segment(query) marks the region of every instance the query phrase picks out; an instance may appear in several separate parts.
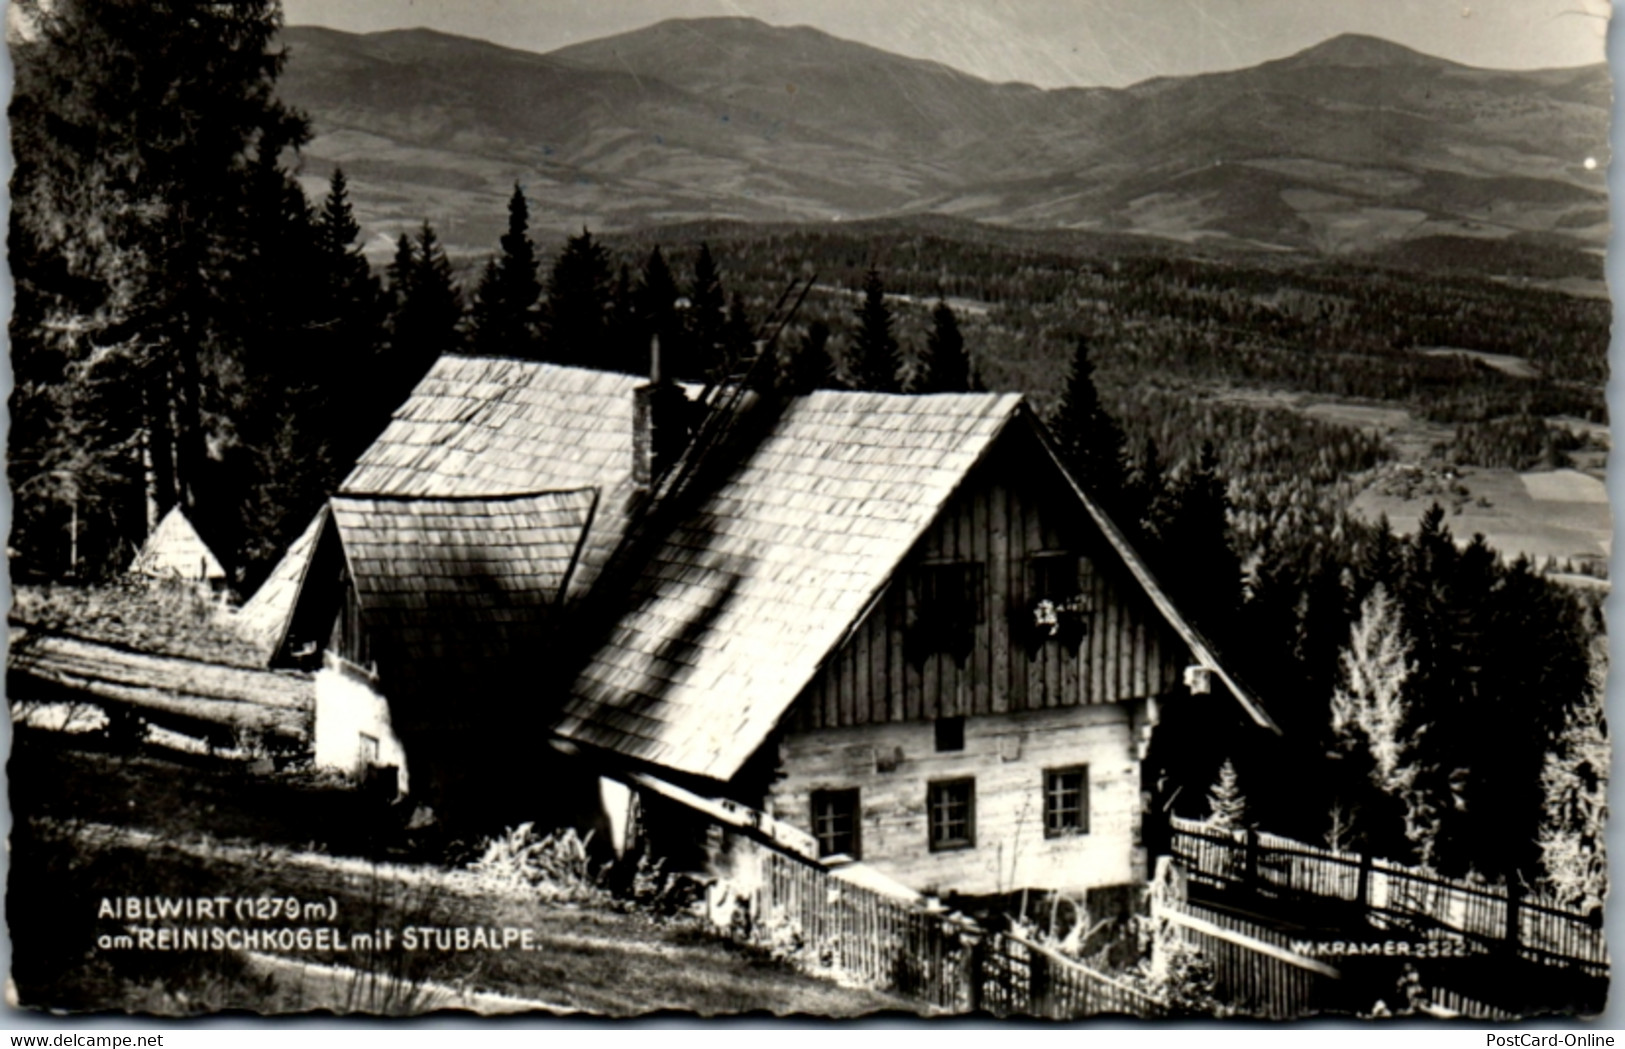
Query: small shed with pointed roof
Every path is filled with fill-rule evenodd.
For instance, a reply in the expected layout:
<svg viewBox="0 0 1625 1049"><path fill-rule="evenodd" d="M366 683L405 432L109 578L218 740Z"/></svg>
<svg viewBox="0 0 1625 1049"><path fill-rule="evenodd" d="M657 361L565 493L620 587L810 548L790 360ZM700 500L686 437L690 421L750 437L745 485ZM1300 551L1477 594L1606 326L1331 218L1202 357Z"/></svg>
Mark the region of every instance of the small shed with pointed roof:
<svg viewBox="0 0 1625 1049"><path fill-rule="evenodd" d="M220 562L199 535L178 504L164 515L137 553L129 568L131 574L157 579L172 579L202 583L211 586L224 586L227 575Z"/></svg>

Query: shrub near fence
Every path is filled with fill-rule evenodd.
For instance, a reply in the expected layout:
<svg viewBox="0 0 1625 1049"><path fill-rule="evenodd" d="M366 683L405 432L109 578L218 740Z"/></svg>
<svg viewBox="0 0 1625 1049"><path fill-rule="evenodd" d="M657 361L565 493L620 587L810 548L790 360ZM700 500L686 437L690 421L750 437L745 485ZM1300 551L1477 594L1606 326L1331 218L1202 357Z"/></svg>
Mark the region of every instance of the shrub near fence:
<svg viewBox="0 0 1625 1049"><path fill-rule="evenodd" d="M1493 886L1472 883L1358 854L1341 853L1262 832L1225 830L1178 817L1172 819L1172 850L1193 882L1278 898L1297 897L1346 901L1376 914L1416 919L1481 940L1503 943L1531 961L1579 967L1590 975L1607 977L1610 965L1599 911L1586 914Z"/></svg>
<svg viewBox="0 0 1625 1049"><path fill-rule="evenodd" d="M1161 1002L1129 985L1077 963L1056 952L1008 934L986 931L964 918L925 910L836 877L815 861L788 855L747 839L735 839L733 857L736 876L742 866L751 865L758 876L749 898L751 921L734 932L781 955L805 969L856 985L901 993L948 1013L986 1011L999 1015L1022 1014L1054 1019L1069 1019L1097 1014L1162 1015L1168 1012Z"/></svg>

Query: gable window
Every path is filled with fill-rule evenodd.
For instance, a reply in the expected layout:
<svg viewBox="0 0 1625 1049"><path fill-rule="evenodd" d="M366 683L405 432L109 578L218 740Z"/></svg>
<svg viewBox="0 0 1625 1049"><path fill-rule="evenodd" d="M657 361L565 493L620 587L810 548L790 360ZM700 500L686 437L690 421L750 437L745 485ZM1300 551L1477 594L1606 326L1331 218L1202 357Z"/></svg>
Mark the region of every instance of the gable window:
<svg viewBox="0 0 1625 1049"><path fill-rule="evenodd" d="M1070 552L1052 551L1034 554L1027 559L1027 603L1016 613L1018 633L1025 636L1029 659L1035 658L1046 641L1058 640L1064 650L1075 651L1087 634L1091 607L1082 582L1080 557Z"/></svg>
<svg viewBox="0 0 1625 1049"><path fill-rule="evenodd" d="M939 851L975 847L975 780L970 778L932 782L928 784L927 808L929 825L929 844L931 851Z"/></svg>
<svg viewBox="0 0 1625 1049"><path fill-rule="evenodd" d="M1088 833L1088 766L1076 766L1067 768L1046 770L1043 775L1045 836L1050 838Z"/></svg>
<svg viewBox="0 0 1625 1049"><path fill-rule="evenodd" d="M935 751L940 752L950 752L963 751L965 744L965 719L961 716L955 717L940 717L935 722Z"/></svg>
<svg viewBox="0 0 1625 1049"><path fill-rule="evenodd" d="M985 570L982 562L928 562L917 567L911 575L909 644L916 661L931 653L949 652L961 663L968 656L974 643L975 627L985 620Z"/></svg>
<svg viewBox="0 0 1625 1049"><path fill-rule="evenodd" d="M856 859L861 858L859 789L821 790L812 792L811 800L812 830L818 844L820 856L846 855Z"/></svg>
<svg viewBox="0 0 1625 1049"><path fill-rule="evenodd" d="M1080 591L1079 558L1067 551L1050 551L1032 555L1028 560L1028 591L1030 599L1034 601L1045 599L1059 603L1075 598Z"/></svg>

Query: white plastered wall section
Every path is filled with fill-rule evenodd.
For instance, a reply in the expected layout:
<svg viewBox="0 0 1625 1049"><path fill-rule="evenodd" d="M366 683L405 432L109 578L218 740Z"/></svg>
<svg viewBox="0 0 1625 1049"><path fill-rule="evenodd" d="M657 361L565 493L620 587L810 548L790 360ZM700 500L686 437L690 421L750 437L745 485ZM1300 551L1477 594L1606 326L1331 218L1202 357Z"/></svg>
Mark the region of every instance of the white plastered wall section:
<svg viewBox="0 0 1625 1049"><path fill-rule="evenodd" d="M316 673L314 682L315 696L314 759L316 767L336 770L352 776L360 776L368 763L383 767L393 766L398 769L398 787L401 794L409 793L408 769L405 752L392 727L388 703L385 697L370 686L356 673L339 669L329 664ZM377 759L370 761L363 736L376 741Z"/></svg>
<svg viewBox="0 0 1625 1049"><path fill-rule="evenodd" d="M1144 701L966 718L963 750L937 753L934 724L922 722L847 727L789 734L779 747L783 777L774 784L766 805L772 815L810 830L812 791L859 788L862 860L879 871L919 891L987 894L1035 887L1075 892L1090 888L1144 881L1145 856L1139 842L1140 784L1133 716ZM975 846L935 852L929 846L927 794L931 781L975 778ZM1088 833L1046 838L1044 826L1044 772L1088 766ZM903 755L890 772L877 757L892 758Z"/></svg>

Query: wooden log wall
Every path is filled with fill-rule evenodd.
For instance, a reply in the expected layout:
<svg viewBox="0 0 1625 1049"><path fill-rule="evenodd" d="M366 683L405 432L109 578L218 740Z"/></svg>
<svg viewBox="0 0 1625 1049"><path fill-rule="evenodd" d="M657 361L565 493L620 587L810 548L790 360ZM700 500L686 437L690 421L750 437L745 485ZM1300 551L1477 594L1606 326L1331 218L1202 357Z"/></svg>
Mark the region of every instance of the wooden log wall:
<svg viewBox="0 0 1625 1049"><path fill-rule="evenodd" d="M1050 471L1031 437L1017 433L976 469L905 563L884 594L798 702L790 727L804 729L1002 713L1117 702L1161 695L1177 688L1190 655L1083 509ZM910 635L920 617L912 575L923 563L968 562L982 565L981 609L968 652L962 658L944 647L922 655ZM1075 648L1054 637L1029 652L1031 608L1040 595L1032 593L1032 560L1063 553L1077 557L1077 592L1089 602L1085 636Z"/></svg>
<svg viewBox="0 0 1625 1049"><path fill-rule="evenodd" d="M766 806L771 815L810 828L812 791L858 788L861 859L888 876L917 889L999 894L1029 887L1072 891L1144 880L1145 854L1139 843L1140 781L1134 746L1132 704L1117 704L967 718L962 750L938 752L931 723L910 723L829 729L786 735L779 749L781 776L770 786ZM974 779L975 845L932 852L926 807L930 781ZM1054 837L1044 835L1044 770L1087 766L1087 832Z"/></svg>

